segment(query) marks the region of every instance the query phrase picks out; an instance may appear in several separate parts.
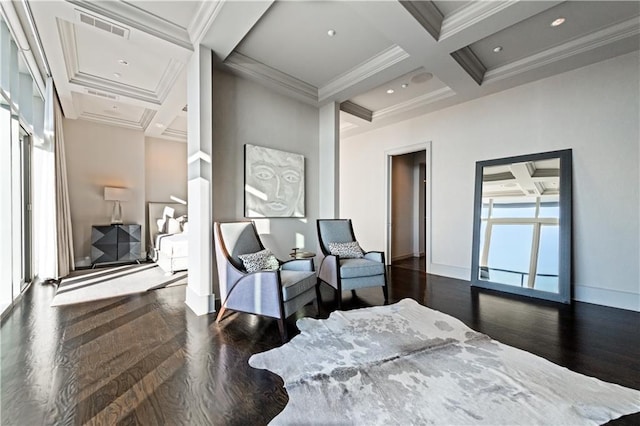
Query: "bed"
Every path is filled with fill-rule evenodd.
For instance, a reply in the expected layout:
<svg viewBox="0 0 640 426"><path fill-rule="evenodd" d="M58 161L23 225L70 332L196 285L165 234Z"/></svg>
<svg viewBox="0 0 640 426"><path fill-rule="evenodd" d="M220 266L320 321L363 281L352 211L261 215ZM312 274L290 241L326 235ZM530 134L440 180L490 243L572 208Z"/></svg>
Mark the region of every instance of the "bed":
<svg viewBox="0 0 640 426"><path fill-rule="evenodd" d="M173 273L179 271L187 270L188 258L188 237L187 206L179 203L162 203L148 202L148 211L149 251L151 260L157 263L159 267L167 273Z"/></svg>

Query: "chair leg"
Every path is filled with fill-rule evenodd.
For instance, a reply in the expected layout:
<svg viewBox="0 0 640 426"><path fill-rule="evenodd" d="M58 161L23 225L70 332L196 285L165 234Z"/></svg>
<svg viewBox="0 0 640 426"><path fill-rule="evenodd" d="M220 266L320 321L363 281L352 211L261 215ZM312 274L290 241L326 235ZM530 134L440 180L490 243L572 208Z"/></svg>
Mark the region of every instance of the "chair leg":
<svg viewBox="0 0 640 426"><path fill-rule="evenodd" d="M316 313L316 315L319 315L319 308L318 297L316 297L313 301L313 305L315 309Z"/></svg>
<svg viewBox="0 0 640 426"><path fill-rule="evenodd" d="M282 343L286 343L288 335L286 326L284 321L285 320L281 318L277 320L279 329L281 336Z"/></svg>
<svg viewBox="0 0 640 426"><path fill-rule="evenodd" d="M336 293L337 309L340 310L342 309L342 293L340 290L336 289Z"/></svg>
<svg viewBox="0 0 640 426"><path fill-rule="evenodd" d="M356 295L356 291L352 289L351 292L352 296L355 297Z"/></svg>
<svg viewBox="0 0 640 426"><path fill-rule="evenodd" d="M386 284L382 286L384 297L384 302L387 303L388 303L388 289Z"/></svg>
<svg viewBox="0 0 640 426"><path fill-rule="evenodd" d="M221 306L220 310L216 318L216 322L220 322L222 319L226 311L226 307L225 306Z"/></svg>

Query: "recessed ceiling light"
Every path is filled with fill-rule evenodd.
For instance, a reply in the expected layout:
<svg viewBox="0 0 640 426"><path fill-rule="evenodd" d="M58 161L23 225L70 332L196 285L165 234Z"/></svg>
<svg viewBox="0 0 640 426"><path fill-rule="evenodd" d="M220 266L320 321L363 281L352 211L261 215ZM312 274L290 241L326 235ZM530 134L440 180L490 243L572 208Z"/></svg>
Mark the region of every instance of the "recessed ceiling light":
<svg viewBox="0 0 640 426"><path fill-rule="evenodd" d="M165 126L161 123L155 123L155 126L159 128L163 128Z"/></svg>
<svg viewBox="0 0 640 426"><path fill-rule="evenodd" d="M556 19L550 24L553 27L557 27L563 24L566 20L566 18L562 17L560 17Z"/></svg>
<svg viewBox="0 0 640 426"><path fill-rule="evenodd" d="M492 49L494 53L498 53L502 51L503 49L503 47L501 46L497 46Z"/></svg>
<svg viewBox="0 0 640 426"><path fill-rule="evenodd" d="M328 36L332 37L336 35L336 31L333 29L331 29L327 31Z"/></svg>
<svg viewBox="0 0 640 426"><path fill-rule="evenodd" d="M117 72L116 72L112 74L115 76L113 77L120 78L121 76L121 74Z"/></svg>
<svg viewBox="0 0 640 426"><path fill-rule="evenodd" d="M394 90L393 89L389 89L385 92L388 94L393 94L394 92Z"/></svg>
<svg viewBox="0 0 640 426"><path fill-rule="evenodd" d="M119 58L118 63L125 66L128 65L128 61L127 61L123 59L120 59Z"/></svg>
<svg viewBox="0 0 640 426"><path fill-rule="evenodd" d="M404 83L400 86L404 89L408 87L408 84L406 83Z"/></svg>

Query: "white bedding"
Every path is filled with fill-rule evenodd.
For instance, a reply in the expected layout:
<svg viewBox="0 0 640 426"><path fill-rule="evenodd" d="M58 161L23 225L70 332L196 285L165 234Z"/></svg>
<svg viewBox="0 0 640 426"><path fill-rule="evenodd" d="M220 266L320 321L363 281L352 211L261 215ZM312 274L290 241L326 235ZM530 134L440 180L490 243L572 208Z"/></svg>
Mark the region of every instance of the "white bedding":
<svg viewBox="0 0 640 426"><path fill-rule="evenodd" d="M173 225L179 226L168 226L165 230L163 221L169 218L173 218L187 215L187 206L179 203L158 203L150 202L148 205L148 211L147 222L149 226L149 240L151 259L155 262L167 273L172 273L188 269L188 243L187 233L180 232L180 228L186 230L187 221L178 223L177 219L172 219ZM167 233L166 230L172 231L178 233ZM159 233L160 229L164 232Z"/></svg>
<svg viewBox="0 0 640 426"><path fill-rule="evenodd" d="M184 233L170 234L161 234L157 235L155 243L155 248L160 252L170 257L186 257L188 254L188 234L183 232Z"/></svg>

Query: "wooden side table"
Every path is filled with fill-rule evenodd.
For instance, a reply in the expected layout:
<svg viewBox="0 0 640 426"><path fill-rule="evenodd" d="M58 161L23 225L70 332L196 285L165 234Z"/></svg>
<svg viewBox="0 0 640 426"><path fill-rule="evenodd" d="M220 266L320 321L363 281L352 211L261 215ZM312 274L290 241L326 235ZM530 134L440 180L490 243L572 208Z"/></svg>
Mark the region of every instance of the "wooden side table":
<svg viewBox="0 0 640 426"><path fill-rule="evenodd" d="M312 258L316 256L316 253L304 251L300 251L300 249L298 248L294 248L292 249L293 251L288 255L293 259L303 259Z"/></svg>

